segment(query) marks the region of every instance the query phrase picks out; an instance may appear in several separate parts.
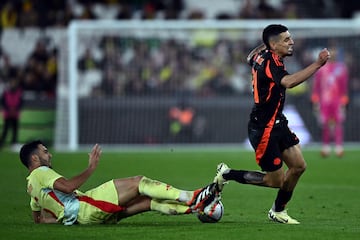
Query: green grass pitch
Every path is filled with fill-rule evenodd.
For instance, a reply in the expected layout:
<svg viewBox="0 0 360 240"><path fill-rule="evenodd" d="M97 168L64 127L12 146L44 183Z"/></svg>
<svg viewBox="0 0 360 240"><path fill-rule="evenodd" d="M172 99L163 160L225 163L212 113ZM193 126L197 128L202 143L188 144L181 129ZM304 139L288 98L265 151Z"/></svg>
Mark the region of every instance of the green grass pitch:
<svg viewBox="0 0 360 240"><path fill-rule="evenodd" d="M267 211L271 207L276 193L274 189L239 184L232 182L225 186L223 197L225 212L220 222L215 224L204 224L198 221L195 215L166 216L152 211L123 220L117 225L66 226L60 225L37 225L33 224L29 207L29 199L26 193L25 182L27 171L21 164L16 153L2 150L0 154L1 168L0 167L1 189L0 206L1 204L0 239L24 239L28 240L53 239L100 239L104 240L117 239L170 239L179 240L190 239L205 240L214 239L220 240L239 239L328 239L360 239L360 177L359 173L360 163L360 150L348 150L342 159L332 157L325 159L320 158L318 151L303 151L308 167L294 193L292 201L287 205L290 215L301 221L301 225L283 225L267 221ZM86 190L112 178L119 178L137 175L143 175L166 182L183 189L193 189L201 187L212 181L217 163L224 161L230 166L236 168L259 170L254 161L252 152L244 151L201 151L178 151L176 148L170 151L154 152L112 152L104 150L101 161L96 172L81 189ZM53 152L53 167L65 176L70 177L82 171L87 166L87 153L61 153Z"/></svg>

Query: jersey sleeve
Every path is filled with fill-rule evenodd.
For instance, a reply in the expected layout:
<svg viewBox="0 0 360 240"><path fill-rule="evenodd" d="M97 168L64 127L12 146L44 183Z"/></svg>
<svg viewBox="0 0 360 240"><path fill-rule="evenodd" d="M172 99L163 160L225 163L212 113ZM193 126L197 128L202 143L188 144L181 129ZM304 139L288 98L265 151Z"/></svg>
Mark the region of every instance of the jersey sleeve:
<svg viewBox="0 0 360 240"><path fill-rule="evenodd" d="M32 211L40 211L41 209L41 208L34 198L32 197L31 196L30 203L30 207Z"/></svg>
<svg viewBox="0 0 360 240"><path fill-rule="evenodd" d="M289 75L289 74L286 70L283 62L278 59L274 59L273 57L269 59L269 64L266 68L266 73L268 76L268 77L272 78L275 83L279 86L281 85L281 81L284 76Z"/></svg>
<svg viewBox="0 0 360 240"><path fill-rule="evenodd" d="M37 178L43 187L53 189L53 186L55 181L63 176L59 174L52 169L47 167L39 167L37 173Z"/></svg>

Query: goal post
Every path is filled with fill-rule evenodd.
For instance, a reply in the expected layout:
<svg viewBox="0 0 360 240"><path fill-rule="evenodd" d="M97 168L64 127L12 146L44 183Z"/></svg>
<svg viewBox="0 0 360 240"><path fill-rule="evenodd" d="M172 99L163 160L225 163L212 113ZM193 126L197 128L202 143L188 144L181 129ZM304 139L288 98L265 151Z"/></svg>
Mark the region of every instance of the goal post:
<svg viewBox="0 0 360 240"><path fill-rule="evenodd" d="M177 21L149 20L128 20L124 21L110 20L75 20L70 23L67 32L67 42L62 44L61 52L59 84L57 98L57 108L55 136L55 149L75 151L97 138L109 145L135 145L168 144L169 142L158 140L164 136L160 132L166 130L161 126L168 123L159 114L166 114L165 109L179 101L179 95L191 102L198 101L194 104L201 109L208 118L211 111L215 115L221 114L220 108L229 107L228 111L241 108L241 101L250 95L249 80L234 83L232 94L220 94L216 92L204 97L203 89L198 89L197 83L200 73L193 73L202 69L194 69L207 66L199 62L216 57L220 68L230 72L230 79L250 78L249 72L243 71L244 59L227 60L219 58L244 56L250 49L260 42L262 29L269 24L279 23L287 26L295 39L313 39L313 42L307 41L305 46L309 49L319 47L324 40L337 39L347 50L351 50L354 38L360 36L359 20L295 20L274 19L270 20L228 20L224 21L208 20L198 21L181 20ZM188 66L183 67L186 73L182 72L166 90L151 89L153 94L133 95L126 92L124 85L131 85L129 78L136 76L140 78L147 74L158 74L152 78L148 76L146 85L161 84L172 69L162 69L158 65L155 70L151 69L152 59L165 63L164 54L158 51L169 51L175 54L181 54L178 49L172 49L170 40L174 40L177 47L187 52L181 64L195 65L193 69ZM109 53L113 57L112 61L130 61L125 64L109 63L122 69L99 69L85 74L79 70L79 60L88 48L97 54L99 60L103 59L108 50L98 46L107 37L117 39L113 42L123 47L115 54ZM204 141L200 140L196 143L227 144L238 144L242 138L219 136L215 128L224 133L231 130L220 127L219 122L223 121L225 125L229 118L225 116L222 120L218 116L214 116L213 129L209 136L214 140L208 141L209 137L203 137ZM116 83L113 87L111 95L93 93L102 87L105 71L117 74ZM231 52L218 56L216 51L223 51L228 46L218 46L222 43L231 45L235 51L241 51L236 55ZM118 127L128 134L134 134L127 139L122 137ZM153 53L161 56L148 58ZM137 66L141 64L141 71L139 74ZM146 112L153 107L153 114ZM101 131L103 127L109 127L109 130ZM126 49L126 44L131 45L131 49ZM134 56L138 53L145 54L144 56ZM182 88L180 95L176 88ZM296 69L297 62L292 68ZM243 113L237 117L244 117ZM142 133L140 128L145 128ZM205 48L217 48L209 50ZM228 69L232 67L239 69Z"/></svg>

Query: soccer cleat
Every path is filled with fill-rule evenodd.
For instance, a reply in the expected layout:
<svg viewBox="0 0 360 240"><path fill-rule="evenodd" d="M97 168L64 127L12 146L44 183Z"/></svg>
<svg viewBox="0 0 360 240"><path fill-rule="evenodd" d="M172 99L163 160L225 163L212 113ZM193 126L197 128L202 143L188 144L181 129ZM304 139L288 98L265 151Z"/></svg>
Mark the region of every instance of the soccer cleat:
<svg viewBox="0 0 360 240"><path fill-rule="evenodd" d="M344 153L344 150L342 146L338 145L335 147L335 152L338 158L339 156L339 158L343 157Z"/></svg>
<svg viewBox="0 0 360 240"><path fill-rule="evenodd" d="M322 148L321 152L321 156L324 158L328 157L330 154L331 153L331 149L329 145L324 145Z"/></svg>
<svg viewBox="0 0 360 240"><path fill-rule="evenodd" d="M280 212L276 212L272 209L270 209L268 213L268 218L271 220L275 222L286 224L301 224L297 220L292 218L288 215L286 210L284 210Z"/></svg>
<svg viewBox="0 0 360 240"><path fill-rule="evenodd" d="M217 173L213 181L213 182L217 184L218 191L222 191L224 184L228 183L227 182L223 177L223 174L229 171L230 169L225 163L221 163L217 165Z"/></svg>
<svg viewBox="0 0 360 240"><path fill-rule="evenodd" d="M215 199L217 192L217 184L215 183L211 183L205 187L194 191L193 197L188 203L193 212L203 212L204 208L211 203Z"/></svg>

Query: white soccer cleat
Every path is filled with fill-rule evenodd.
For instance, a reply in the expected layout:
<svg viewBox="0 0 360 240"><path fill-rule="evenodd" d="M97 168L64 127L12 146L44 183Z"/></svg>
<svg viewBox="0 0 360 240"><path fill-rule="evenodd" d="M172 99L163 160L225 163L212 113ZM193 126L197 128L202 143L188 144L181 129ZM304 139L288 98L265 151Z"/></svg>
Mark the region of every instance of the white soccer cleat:
<svg viewBox="0 0 360 240"><path fill-rule="evenodd" d="M222 191L224 184L228 183L227 182L223 177L223 174L229 172L230 168L224 163L221 163L217 165L217 173L213 181L213 182L217 184L218 191Z"/></svg>
<svg viewBox="0 0 360 240"><path fill-rule="evenodd" d="M338 158L339 156L339 158L343 157L344 153L344 150L342 146L341 145L337 145L335 148L335 152Z"/></svg>
<svg viewBox="0 0 360 240"><path fill-rule="evenodd" d="M295 219L292 218L288 215L286 210L284 210L280 212L276 212L272 209L270 209L268 213L268 218L273 221L276 222L286 224L300 224L300 222Z"/></svg>

